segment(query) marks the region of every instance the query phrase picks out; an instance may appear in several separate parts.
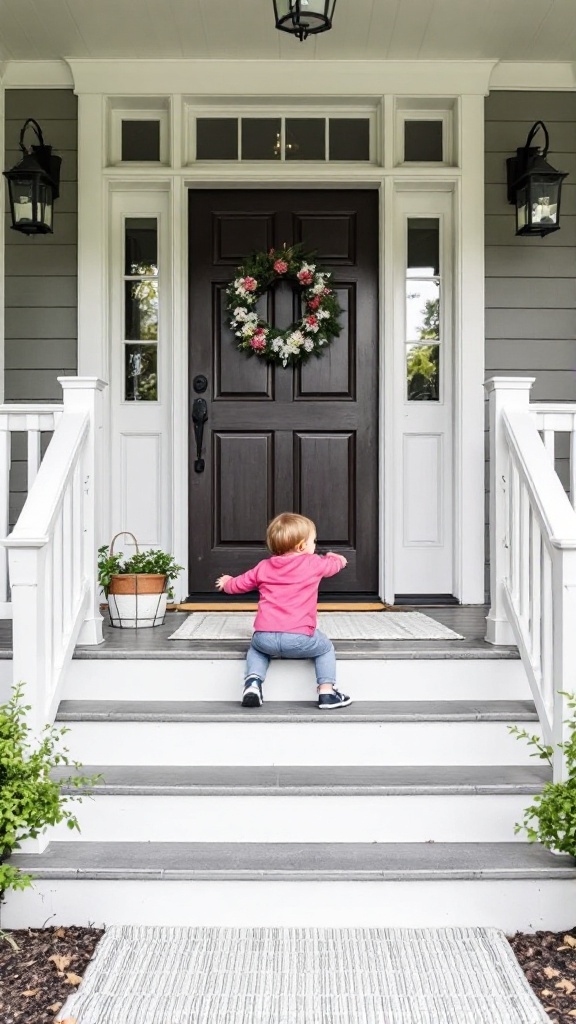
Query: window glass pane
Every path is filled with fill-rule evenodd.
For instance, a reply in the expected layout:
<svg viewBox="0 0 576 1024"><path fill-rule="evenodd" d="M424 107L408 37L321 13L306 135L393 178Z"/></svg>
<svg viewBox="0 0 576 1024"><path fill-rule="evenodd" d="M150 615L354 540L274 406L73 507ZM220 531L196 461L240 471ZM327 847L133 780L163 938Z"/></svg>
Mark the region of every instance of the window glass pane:
<svg viewBox="0 0 576 1024"><path fill-rule="evenodd" d="M369 161L370 156L369 148L370 138L370 124L369 119L357 118L329 118L329 160Z"/></svg>
<svg viewBox="0 0 576 1024"><path fill-rule="evenodd" d="M160 161L160 122L155 120L122 120L122 161Z"/></svg>
<svg viewBox="0 0 576 1024"><path fill-rule="evenodd" d="M407 397L409 401L439 401L439 358L440 346L436 344L419 345L407 344Z"/></svg>
<svg viewBox="0 0 576 1024"><path fill-rule="evenodd" d="M409 277L406 284L406 341L410 342L439 339L439 309L440 303L439 290L439 282L435 280L416 280Z"/></svg>
<svg viewBox="0 0 576 1024"><path fill-rule="evenodd" d="M236 160L238 156L238 122L236 118L198 118L196 124L196 159L201 160Z"/></svg>
<svg viewBox="0 0 576 1024"><path fill-rule="evenodd" d="M325 160L325 120L321 118L288 118L285 123L285 160Z"/></svg>
<svg viewBox="0 0 576 1024"><path fill-rule="evenodd" d="M158 239L157 220L153 218L128 218L125 222L125 274L131 276L156 275L158 271Z"/></svg>
<svg viewBox="0 0 576 1024"><path fill-rule="evenodd" d="M281 118L242 118L242 160L275 160L281 158Z"/></svg>
<svg viewBox="0 0 576 1024"><path fill-rule="evenodd" d="M125 401L158 401L157 384L157 345L153 344L148 345L128 344L125 348Z"/></svg>
<svg viewBox="0 0 576 1024"><path fill-rule="evenodd" d="M421 277L439 275L439 221L435 218L409 218L408 223L408 276L416 276Z"/></svg>
<svg viewBox="0 0 576 1024"><path fill-rule="evenodd" d="M140 281L125 281L125 339L130 340L156 341L158 337L158 284L157 280L148 279Z"/></svg>
<svg viewBox="0 0 576 1024"><path fill-rule="evenodd" d="M443 121L425 120L407 120L404 124L404 160L416 162L436 162L443 161Z"/></svg>

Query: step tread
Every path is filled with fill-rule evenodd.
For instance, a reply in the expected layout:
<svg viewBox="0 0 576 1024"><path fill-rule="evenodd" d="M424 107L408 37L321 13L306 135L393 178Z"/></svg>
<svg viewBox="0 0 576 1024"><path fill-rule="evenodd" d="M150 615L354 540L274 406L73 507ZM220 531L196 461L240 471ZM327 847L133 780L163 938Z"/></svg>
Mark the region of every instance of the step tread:
<svg viewBox="0 0 576 1024"><path fill-rule="evenodd" d="M266 767L136 766L83 765L82 774L99 774L103 779L91 789L92 795L149 795L153 796L194 795L200 796L237 795L286 796L296 795L317 796L423 795L532 794L540 792L543 785L552 778L551 769L544 765L510 766L408 766L336 767L314 766ZM53 772L56 777L67 777L71 772L63 767ZM79 791L73 787L66 787L65 792Z"/></svg>
<svg viewBox="0 0 576 1024"><path fill-rule="evenodd" d="M538 721L533 702L513 700L489 701L358 701L347 707L325 712L319 710L315 702L265 702L261 708L242 708L238 701L105 701L65 700L59 704L57 718L58 722L104 721L129 722L247 722L253 723L276 722L348 722L493 721L525 722Z"/></svg>
<svg viewBox="0 0 576 1024"><path fill-rule="evenodd" d="M39 879L71 879L228 880L277 881L281 880L402 881L473 879L557 879L576 878L576 864L573 858L565 855L557 856L537 845L518 843L161 843L52 842L42 854L22 854L12 857L11 863L31 872Z"/></svg>

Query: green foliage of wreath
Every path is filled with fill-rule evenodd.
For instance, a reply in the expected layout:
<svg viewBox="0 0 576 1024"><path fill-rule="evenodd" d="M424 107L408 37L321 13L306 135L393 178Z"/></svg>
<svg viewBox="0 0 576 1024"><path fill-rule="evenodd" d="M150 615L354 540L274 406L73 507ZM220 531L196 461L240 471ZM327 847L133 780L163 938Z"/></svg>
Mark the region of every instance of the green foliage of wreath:
<svg viewBox="0 0 576 1024"><path fill-rule="evenodd" d="M302 363L313 355L319 357L334 338L341 333L340 315L342 311L336 295L329 283L331 274L320 267L312 255L305 253L300 246L285 247L281 249L253 253L238 269L238 275L227 288L227 301L228 325L238 340L238 349L285 367ZM275 328L259 317L256 307L259 298L280 280L290 280L299 291L303 311L301 319L293 323L285 331Z"/></svg>

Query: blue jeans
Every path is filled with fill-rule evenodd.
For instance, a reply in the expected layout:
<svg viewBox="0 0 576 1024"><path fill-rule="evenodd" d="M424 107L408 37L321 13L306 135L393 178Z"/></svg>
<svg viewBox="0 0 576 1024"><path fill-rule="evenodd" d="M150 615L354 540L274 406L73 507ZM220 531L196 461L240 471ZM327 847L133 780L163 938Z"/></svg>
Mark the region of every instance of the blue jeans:
<svg viewBox="0 0 576 1024"><path fill-rule="evenodd" d="M324 633L317 629L312 636L297 633L275 632L255 632L246 658L246 677L255 676L264 681L271 658L298 659L314 659L317 684L334 684L336 679L336 661L334 645Z"/></svg>

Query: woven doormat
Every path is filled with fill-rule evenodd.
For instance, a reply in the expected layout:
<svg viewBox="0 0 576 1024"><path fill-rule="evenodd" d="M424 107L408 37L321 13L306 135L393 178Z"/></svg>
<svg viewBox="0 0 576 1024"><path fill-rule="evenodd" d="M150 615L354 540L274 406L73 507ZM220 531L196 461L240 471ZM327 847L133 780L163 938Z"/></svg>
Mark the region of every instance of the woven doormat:
<svg viewBox="0 0 576 1024"><path fill-rule="evenodd" d="M425 929L321 929L137 927L109 927L97 948L80 987L60 1011L59 1018L73 1017L79 1024L543 1024L550 1021L530 989L503 933L495 929L471 928Z"/></svg>
<svg viewBox="0 0 576 1024"><path fill-rule="evenodd" d="M421 612L370 612L348 613L339 612L335 613L319 613L317 627L334 640L445 640L464 639L461 635ZM245 613L200 612L189 615L185 622L170 636L169 640L249 640L253 631L254 615Z"/></svg>

